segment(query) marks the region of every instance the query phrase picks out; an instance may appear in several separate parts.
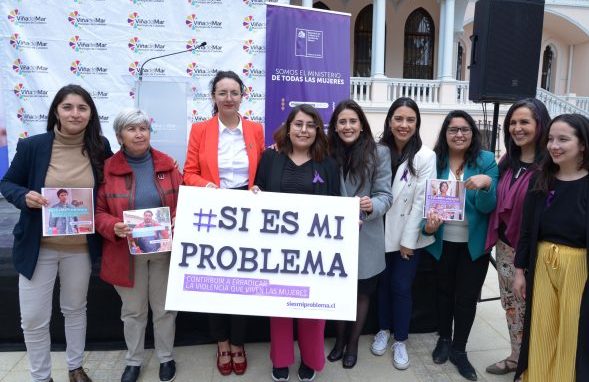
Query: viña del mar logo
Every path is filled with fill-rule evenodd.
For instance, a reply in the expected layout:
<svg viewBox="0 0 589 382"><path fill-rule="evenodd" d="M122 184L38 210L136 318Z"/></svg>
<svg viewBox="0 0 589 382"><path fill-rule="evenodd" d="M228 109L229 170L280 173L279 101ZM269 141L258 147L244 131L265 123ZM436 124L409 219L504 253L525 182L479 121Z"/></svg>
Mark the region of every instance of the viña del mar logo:
<svg viewBox="0 0 589 382"><path fill-rule="evenodd" d="M194 109L193 109L191 113L191 122L194 123L201 122L205 121L209 119L207 116L199 114L198 110Z"/></svg>
<svg viewBox="0 0 589 382"><path fill-rule="evenodd" d="M265 75L265 71L254 67L253 63L249 62L243 66L242 72L245 77L249 78L260 77L264 77Z"/></svg>
<svg viewBox="0 0 589 382"><path fill-rule="evenodd" d="M108 68L99 66L93 66L91 67L83 65L80 60L74 60L70 65L70 71L78 77L81 77L93 75L108 75Z"/></svg>
<svg viewBox="0 0 589 382"><path fill-rule="evenodd" d="M159 43L145 43L141 41L139 37L132 37L128 43L128 47L132 52L140 54L146 51L151 52L161 52L165 50L165 44Z"/></svg>
<svg viewBox="0 0 589 382"><path fill-rule="evenodd" d="M24 15L20 13L19 9L15 8L9 12L8 17L9 22L15 25L43 25L47 23L47 18L43 16L37 15Z"/></svg>
<svg viewBox="0 0 589 382"><path fill-rule="evenodd" d="M187 50L193 49L191 53L197 55L201 53L223 53L223 46L218 44L212 43L208 43L204 47L200 47L197 49L195 49L202 41L192 38L186 42L185 46Z"/></svg>
<svg viewBox="0 0 589 382"><path fill-rule="evenodd" d="M165 76L166 72L166 69L162 67L153 66L151 62L148 66L144 67L143 72L143 76L150 77ZM138 61L132 61L128 68L129 73L135 78L139 78L139 74L142 63Z"/></svg>
<svg viewBox="0 0 589 382"><path fill-rule="evenodd" d="M128 14L127 21L128 24L135 29L148 28L164 28L166 25L166 21L163 19L155 18L145 19L147 18L142 18L138 12L132 12Z"/></svg>
<svg viewBox="0 0 589 382"><path fill-rule="evenodd" d="M242 47L243 51L251 55L263 53L265 53L265 47L264 45L256 44L255 45L254 40L250 39L243 41Z"/></svg>
<svg viewBox="0 0 589 382"><path fill-rule="evenodd" d="M243 115L245 119L256 122L260 123L264 123L264 118L261 116L255 113L253 110L249 109Z"/></svg>
<svg viewBox="0 0 589 382"><path fill-rule="evenodd" d="M48 49L48 43L44 41L38 40L26 40L22 39L19 33L13 33L9 39L9 43L15 50L19 51L25 49L43 50Z"/></svg>
<svg viewBox="0 0 589 382"><path fill-rule="evenodd" d="M13 91L16 97L22 100L25 100L31 98L48 98L48 91L43 89L39 89L33 90L26 88L23 83L19 83L13 87Z"/></svg>
<svg viewBox="0 0 589 382"><path fill-rule="evenodd" d="M41 65L28 65L23 63L21 59L16 59L12 64L12 68L14 72L20 75L24 76L31 73L48 73L48 67Z"/></svg>
<svg viewBox="0 0 589 382"><path fill-rule="evenodd" d="M246 86L244 91L243 98L248 101L262 101L266 98L264 94L257 91L251 86Z"/></svg>
<svg viewBox="0 0 589 382"><path fill-rule="evenodd" d="M223 24L224 23L220 20L213 19L209 20L200 20L195 14L191 14L186 17L185 23L187 27L194 31L196 30L209 29L221 29Z"/></svg>
<svg viewBox="0 0 589 382"><path fill-rule="evenodd" d="M242 0L244 4L250 7L261 6L265 4L266 0Z"/></svg>
<svg viewBox="0 0 589 382"><path fill-rule="evenodd" d="M242 25L245 29L251 32L251 31L264 29L266 26L265 22L256 21L254 17L251 15L244 17Z"/></svg>
<svg viewBox="0 0 589 382"><path fill-rule="evenodd" d="M20 107L17 111L16 116L17 114L17 119L22 123L24 124L40 122L46 122L48 117L47 115L42 113L40 114L33 114L27 113L24 107Z"/></svg>
<svg viewBox="0 0 589 382"><path fill-rule="evenodd" d="M198 66L196 62L190 62L187 66L186 71L187 75L193 78L207 77L211 77L215 75L216 74L218 70L213 68L209 69Z"/></svg>
<svg viewBox="0 0 589 382"><path fill-rule="evenodd" d="M68 14L68 20L70 24L77 28L81 26L106 26L106 19L101 17L88 17L81 15L76 9Z"/></svg>
<svg viewBox="0 0 589 382"><path fill-rule="evenodd" d="M107 49L108 43L100 41L90 41L82 40L77 34L69 39L68 43L71 49L77 52L92 51L103 51Z"/></svg>

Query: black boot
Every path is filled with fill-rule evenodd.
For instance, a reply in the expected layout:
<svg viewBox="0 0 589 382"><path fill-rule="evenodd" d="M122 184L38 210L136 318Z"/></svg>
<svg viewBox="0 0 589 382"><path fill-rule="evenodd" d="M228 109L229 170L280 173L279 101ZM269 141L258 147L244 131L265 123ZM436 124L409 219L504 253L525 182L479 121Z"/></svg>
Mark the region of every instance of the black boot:
<svg viewBox="0 0 589 382"><path fill-rule="evenodd" d="M458 351L454 349L451 349L449 355L449 359L457 368L461 376L471 381L477 381L478 377L476 372L474 368L467 358L467 353L464 351Z"/></svg>
<svg viewBox="0 0 589 382"><path fill-rule="evenodd" d="M448 338L439 337L435 348L432 354L432 358L434 363L439 364L444 364L448 359L451 346L451 340Z"/></svg>

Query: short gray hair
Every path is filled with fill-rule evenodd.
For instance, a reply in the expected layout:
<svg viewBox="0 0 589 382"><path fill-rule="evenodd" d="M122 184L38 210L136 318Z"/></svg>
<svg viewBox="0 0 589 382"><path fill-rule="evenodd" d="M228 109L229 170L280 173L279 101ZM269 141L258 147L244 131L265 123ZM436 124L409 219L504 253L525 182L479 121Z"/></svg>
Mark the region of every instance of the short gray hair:
<svg viewBox="0 0 589 382"><path fill-rule="evenodd" d="M125 108L119 112L115 119L113 123L113 128L115 133L118 138L122 131L126 126L133 125L147 125L151 130L151 120L149 116L146 112L136 108Z"/></svg>

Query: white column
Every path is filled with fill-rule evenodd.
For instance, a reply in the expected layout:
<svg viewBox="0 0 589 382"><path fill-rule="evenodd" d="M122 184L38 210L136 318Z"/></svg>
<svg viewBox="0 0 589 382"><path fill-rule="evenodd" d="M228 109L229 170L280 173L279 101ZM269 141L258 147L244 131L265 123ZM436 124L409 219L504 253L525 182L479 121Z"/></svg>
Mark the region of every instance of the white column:
<svg viewBox="0 0 589 382"><path fill-rule="evenodd" d="M571 91L571 85L573 68L574 50L574 45L570 45L569 48L569 58L567 74L566 91L567 96Z"/></svg>
<svg viewBox="0 0 589 382"><path fill-rule="evenodd" d="M304 0L302 1L302 5L303 7L312 8L313 6L313 0Z"/></svg>
<svg viewBox="0 0 589 382"><path fill-rule="evenodd" d="M386 5L386 0L374 0L373 5L373 15L372 38L371 77L377 77L384 78L385 44L386 44L385 31Z"/></svg>
<svg viewBox="0 0 589 382"><path fill-rule="evenodd" d="M441 3L440 10L439 31L438 46L437 69L437 79L442 79L442 74L443 62L445 54L444 50L445 32L445 21L446 5L446 1L443 0L439 2Z"/></svg>
<svg viewBox="0 0 589 382"><path fill-rule="evenodd" d="M444 0L445 5L444 24L440 26L444 31L443 35L442 48L444 52L442 67L442 74L441 79L445 81L454 80L455 78L452 74L453 72L452 67L454 47L454 34L453 32L454 28L455 0Z"/></svg>

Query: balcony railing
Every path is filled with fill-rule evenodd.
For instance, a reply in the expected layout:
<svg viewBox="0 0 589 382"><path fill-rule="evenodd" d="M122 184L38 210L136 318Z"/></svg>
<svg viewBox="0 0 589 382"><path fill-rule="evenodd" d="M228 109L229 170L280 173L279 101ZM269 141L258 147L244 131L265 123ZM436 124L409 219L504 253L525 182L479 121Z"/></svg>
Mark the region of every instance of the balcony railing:
<svg viewBox="0 0 589 382"><path fill-rule="evenodd" d="M456 96L442 104L440 97L440 89L443 83L439 80L429 80L388 78L377 80L381 83L386 82L386 103L390 103L402 96L413 98L421 107L449 109L458 108L469 109L480 108L479 104L473 102L468 99L469 87L469 81L456 81ZM578 113L589 117L589 97L571 97L559 96L538 87L536 97L546 104L551 116L555 116L564 113ZM375 105L373 90L374 82L372 78L366 77L350 77L351 87L351 98L368 108L381 105Z"/></svg>

